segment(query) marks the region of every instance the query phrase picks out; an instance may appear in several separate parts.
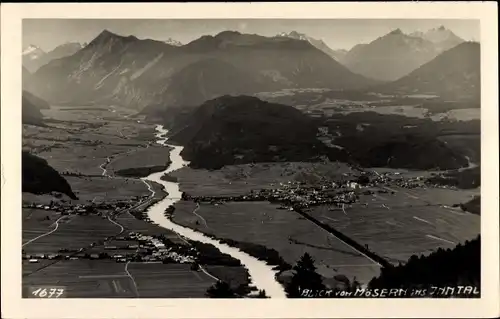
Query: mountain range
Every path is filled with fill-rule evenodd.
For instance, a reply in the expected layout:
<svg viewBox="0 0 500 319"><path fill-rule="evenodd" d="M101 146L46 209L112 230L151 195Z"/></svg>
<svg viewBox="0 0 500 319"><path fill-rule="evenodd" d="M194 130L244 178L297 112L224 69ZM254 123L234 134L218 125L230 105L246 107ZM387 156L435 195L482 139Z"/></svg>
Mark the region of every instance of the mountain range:
<svg viewBox="0 0 500 319"><path fill-rule="evenodd" d="M437 56L441 53L465 41L453 33L453 32L443 27L428 30L426 33L417 33L405 34L399 29L394 30L387 34L367 44L359 44L354 47L339 61L352 71L370 78L386 81L394 81L406 75Z"/></svg>
<svg viewBox="0 0 500 319"><path fill-rule="evenodd" d="M53 60L72 55L82 48L82 45L79 43L65 43L48 52L44 52L43 50L38 47L34 45L30 45L24 49L22 54L23 60L23 65L28 71L33 72L37 71L40 67L48 63Z"/></svg>
<svg viewBox="0 0 500 319"><path fill-rule="evenodd" d="M439 26L441 27L430 29L425 32L417 31L409 34L409 36L422 38L435 44L439 52L440 51L445 51L456 46L465 41L454 34L451 30L447 29L443 26Z"/></svg>
<svg viewBox="0 0 500 319"><path fill-rule="evenodd" d="M133 36L121 36L105 30L86 46L72 55L51 61L33 73L29 82L25 84L27 89L52 103L80 105L102 103L115 103L140 109L148 105L157 104L172 106L198 105L206 100L224 94L256 93L265 90L273 91L288 88L310 88L353 89L374 85L378 82L354 73L308 42L286 37L267 37L230 31L225 31L213 36L204 36L182 46L170 45L162 41L140 40Z"/></svg>
<svg viewBox="0 0 500 319"><path fill-rule="evenodd" d="M307 41L318 49L324 52L336 60L340 62L344 58L348 51L344 49L340 49L336 50L330 48L324 41L320 39L316 39L305 34L296 31L292 31L288 33L284 32L277 34L278 37L286 37L301 40Z"/></svg>
<svg viewBox="0 0 500 319"><path fill-rule="evenodd" d="M437 95L443 98L458 100L480 100L480 44L476 42L464 42L444 52L429 62L423 65L409 74L396 81L386 84L380 86L381 91L388 93L419 94Z"/></svg>
<svg viewBox="0 0 500 319"><path fill-rule="evenodd" d="M31 74L28 67L23 68L23 87L51 103L71 105L107 104L111 103L139 109L150 108L192 107L222 95L245 95L294 88L321 88L337 90L349 90L378 88L405 91L423 92L434 91L448 95L455 89L473 82L477 83L476 89L466 88L464 95L475 95L469 90L478 90L479 57L465 53L460 59L460 50L456 51L454 61L472 58L463 65L446 66L446 58L441 58L425 71L410 74L464 41L447 28L439 27L427 31L407 34L397 29L367 44L358 44L350 50L332 50L325 42L295 31L270 37L229 31L224 31L214 36L203 36L184 45L175 40L157 41L148 39L142 40L132 36L121 36L105 30L87 45L83 47L76 43L67 43L46 54L33 45L26 49L22 58L30 63L48 61ZM448 80L424 87L423 80L414 77L427 73L429 84L444 76ZM457 70L469 67L466 81ZM443 69L455 69L454 77L444 75ZM372 79L380 79L397 83L380 85L382 81Z"/></svg>

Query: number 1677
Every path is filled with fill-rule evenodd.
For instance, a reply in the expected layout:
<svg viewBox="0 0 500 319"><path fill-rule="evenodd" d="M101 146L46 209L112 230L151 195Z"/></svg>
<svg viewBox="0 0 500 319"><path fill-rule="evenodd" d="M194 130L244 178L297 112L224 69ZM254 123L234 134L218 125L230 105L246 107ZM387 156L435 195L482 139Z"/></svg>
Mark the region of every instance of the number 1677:
<svg viewBox="0 0 500 319"><path fill-rule="evenodd" d="M39 298L58 298L65 293L63 288L39 288L32 291L32 295Z"/></svg>

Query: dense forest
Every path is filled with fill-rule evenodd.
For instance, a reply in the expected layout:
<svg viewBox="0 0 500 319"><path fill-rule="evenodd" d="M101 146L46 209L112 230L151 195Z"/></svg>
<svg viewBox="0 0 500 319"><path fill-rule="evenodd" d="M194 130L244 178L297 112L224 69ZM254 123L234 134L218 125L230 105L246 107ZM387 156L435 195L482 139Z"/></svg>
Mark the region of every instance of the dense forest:
<svg viewBox="0 0 500 319"><path fill-rule="evenodd" d="M453 171L432 177L427 180L427 183L440 185L451 186L463 189L467 189L476 188L480 186L481 180L481 167L475 167L473 168L467 169L459 171Z"/></svg>
<svg viewBox="0 0 500 319"><path fill-rule="evenodd" d="M475 196L473 199L465 203L460 204L459 206L460 206L462 210L469 212L473 214L481 215L481 197L479 196Z"/></svg>
<svg viewBox="0 0 500 319"><path fill-rule="evenodd" d="M444 287L470 286L480 288L481 262L481 254L480 235L478 237L463 244L459 244L453 249L447 249L445 250L441 248L427 256L419 256L413 255L406 264L401 264L395 267L382 268L380 276L372 279L369 284L369 288L393 288L416 289L429 289L433 286Z"/></svg>
<svg viewBox="0 0 500 319"><path fill-rule="evenodd" d="M54 192L64 193L72 199L78 199L76 195L73 192L68 182L53 168L47 163L47 161L32 154L26 151L22 151L22 191L37 194L44 194Z"/></svg>
<svg viewBox="0 0 500 319"><path fill-rule="evenodd" d="M331 159L347 160L346 154L336 149L331 149L327 147L316 138L317 132L317 123L291 106L269 103L250 96L223 96L206 102L196 109L183 121L184 125L172 138L172 142L185 145L182 155L191 162L191 166L195 168L202 168L217 169L225 165L261 162L309 161L318 161L323 156L327 156Z"/></svg>

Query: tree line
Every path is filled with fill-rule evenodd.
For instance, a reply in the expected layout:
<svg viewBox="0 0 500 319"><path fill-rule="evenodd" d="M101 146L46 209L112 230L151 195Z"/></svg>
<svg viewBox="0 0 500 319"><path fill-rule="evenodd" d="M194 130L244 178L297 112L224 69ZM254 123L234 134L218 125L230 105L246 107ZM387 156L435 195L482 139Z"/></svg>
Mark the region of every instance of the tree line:
<svg viewBox="0 0 500 319"><path fill-rule="evenodd" d="M470 286L480 288L480 234L475 239L459 244L452 249L446 249L440 248L428 255L412 255L406 263L395 266L386 266L382 268L379 276L374 278L368 283L367 288L372 289L394 288L413 289L424 289L432 286L443 287ZM306 252L292 268L293 274L288 282L283 283L287 298L310 298L311 294L303 292L338 291L354 292L362 286L355 278L352 282L345 278L338 287L327 287L321 275L317 273L313 258ZM215 298L240 298L244 297L233 290L227 282L219 281L207 290L206 297ZM267 298L265 291L259 291L257 298ZM323 298L335 296L335 294L314 297Z"/></svg>

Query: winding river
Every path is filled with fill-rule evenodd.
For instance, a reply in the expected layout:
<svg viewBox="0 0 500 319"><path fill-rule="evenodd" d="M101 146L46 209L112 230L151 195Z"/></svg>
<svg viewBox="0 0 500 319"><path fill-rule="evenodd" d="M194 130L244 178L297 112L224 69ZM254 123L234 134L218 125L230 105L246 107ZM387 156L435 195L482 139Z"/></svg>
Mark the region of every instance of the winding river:
<svg viewBox="0 0 500 319"><path fill-rule="evenodd" d="M251 284L262 290L266 290L266 295L272 298L286 298L283 288L275 279L276 272L272 268L264 262L243 252L238 249L206 236L202 233L193 230L176 224L164 215L166 209L181 199L182 192L180 191L178 183L165 181L160 178L167 173L180 169L190 163L185 161L180 154L183 148L182 146L176 146L167 144L168 139L165 135L169 132L160 125L155 128L159 132L156 134L157 142L162 145L172 147L170 154L171 164L167 169L161 172L151 174L147 177L143 178L144 181L152 181L163 185L168 195L162 200L148 208L147 214L151 221L162 227L173 231L189 239L213 245L223 253L230 255L236 259L240 260L241 264L248 270L250 276Z"/></svg>

